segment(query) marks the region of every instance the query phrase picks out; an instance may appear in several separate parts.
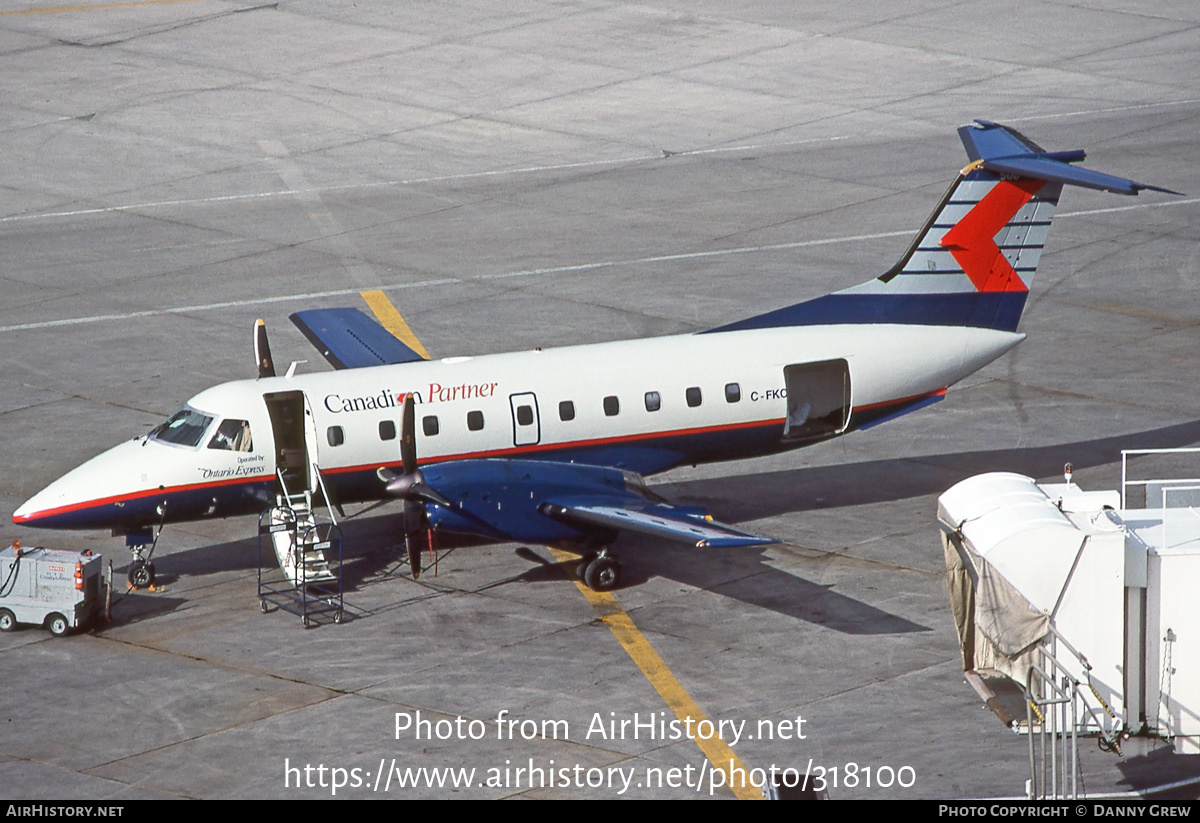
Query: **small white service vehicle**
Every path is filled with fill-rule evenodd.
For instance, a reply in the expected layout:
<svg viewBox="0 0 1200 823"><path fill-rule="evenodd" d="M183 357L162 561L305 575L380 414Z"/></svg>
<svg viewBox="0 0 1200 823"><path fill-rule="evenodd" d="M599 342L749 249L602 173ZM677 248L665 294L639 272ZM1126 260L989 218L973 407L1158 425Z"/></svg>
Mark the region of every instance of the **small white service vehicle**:
<svg viewBox="0 0 1200 823"><path fill-rule="evenodd" d="M98 555L38 547L25 549L15 544L0 551L0 631L12 631L19 624L42 625L57 637L85 623L104 607L104 585L102 573L102 558Z"/></svg>

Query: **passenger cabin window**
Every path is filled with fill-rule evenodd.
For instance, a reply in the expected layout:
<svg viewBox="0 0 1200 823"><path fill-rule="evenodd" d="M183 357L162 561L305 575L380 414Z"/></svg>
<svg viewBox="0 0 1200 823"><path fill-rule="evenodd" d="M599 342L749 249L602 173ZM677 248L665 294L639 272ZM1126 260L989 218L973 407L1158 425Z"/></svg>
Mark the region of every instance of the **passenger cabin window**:
<svg viewBox="0 0 1200 823"><path fill-rule="evenodd" d="M661 398L659 392L655 391L645 392L645 407L648 412L654 412L660 410L661 406Z"/></svg>
<svg viewBox="0 0 1200 823"><path fill-rule="evenodd" d="M741 398L740 386L737 382L731 383L725 385L725 398L728 403L735 403L739 402Z"/></svg>
<svg viewBox="0 0 1200 823"><path fill-rule="evenodd" d="M484 417L482 412L477 410L468 412L467 417L467 426L470 431L480 431L484 426Z"/></svg>
<svg viewBox="0 0 1200 823"><path fill-rule="evenodd" d="M603 405L605 416L615 416L620 412L619 399L615 396L606 396L603 400Z"/></svg>
<svg viewBox="0 0 1200 823"><path fill-rule="evenodd" d="M198 446L214 418L190 408L184 408L149 433L148 438L173 444L192 447Z"/></svg>
<svg viewBox="0 0 1200 823"><path fill-rule="evenodd" d="M240 452L252 452L252 442L249 423L245 420L226 419L219 426L215 434L208 444L208 449L226 450Z"/></svg>
<svg viewBox="0 0 1200 823"><path fill-rule="evenodd" d="M379 422L379 436L382 441L392 440L396 438L396 427L394 421L385 420Z"/></svg>
<svg viewBox="0 0 1200 823"><path fill-rule="evenodd" d="M559 404L559 412L560 420L565 421L569 421L575 419L575 409L573 401L561 401Z"/></svg>
<svg viewBox="0 0 1200 823"><path fill-rule="evenodd" d="M701 389L698 387L691 387L686 390L686 399L688 407L697 407L701 405L702 399Z"/></svg>
<svg viewBox="0 0 1200 823"><path fill-rule="evenodd" d="M438 417L433 415L423 417L422 424L423 433L427 436L436 436L439 432L439 424Z"/></svg>
<svg viewBox="0 0 1200 823"><path fill-rule="evenodd" d="M337 447L343 445L345 441L344 429L340 426L332 426L327 429L327 441L331 447Z"/></svg>
<svg viewBox="0 0 1200 823"><path fill-rule="evenodd" d="M532 406L526 405L519 405L516 410L516 417L518 425L523 426L528 426L533 424L534 420L534 416Z"/></svg>

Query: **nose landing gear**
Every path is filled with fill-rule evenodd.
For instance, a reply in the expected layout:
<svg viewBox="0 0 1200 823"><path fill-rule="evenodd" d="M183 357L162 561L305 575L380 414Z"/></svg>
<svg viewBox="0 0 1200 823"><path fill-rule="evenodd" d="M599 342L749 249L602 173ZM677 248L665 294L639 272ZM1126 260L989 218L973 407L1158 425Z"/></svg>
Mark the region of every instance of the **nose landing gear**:
<svg viewBox="0 0 1200 823"><path fill-rule="evenodd" d="M156 577L154 564L150 562L165 520L166 500L156 508L162 520L156 531L148 527L126 532L126 545L131 554L131 563L127 573L127 578L130 589L154 589Z"/></svg>
<svg viewBox="0 0 1200 823"><path fill-rule="evenodd" d="M146 545L139 545L130 547L133 560L127 572L127 579L130 587L134 589L148 588L153 589L156 577L154 564L147 558L141 557Z"/></svg>

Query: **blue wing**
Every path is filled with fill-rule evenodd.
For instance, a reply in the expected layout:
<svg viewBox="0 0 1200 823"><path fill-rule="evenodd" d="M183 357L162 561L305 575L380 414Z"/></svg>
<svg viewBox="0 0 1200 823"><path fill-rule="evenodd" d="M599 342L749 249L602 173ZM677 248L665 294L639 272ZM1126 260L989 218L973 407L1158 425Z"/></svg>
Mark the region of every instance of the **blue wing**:
<svg viewBox="0 0 1200 823"><path fill-rule="evenodd" d="M674 506L655 497L636 474L607 467L531 460L471 459L422 466L425 483L453 502L450 509L434 505L427 506L430 523L440 528L501 539L551 544L577 540L593 533L620 530L645 533L698 546L748 546L776 542L712 520L700 506Z"/></svg>
<svg viewBox="0 0 1200 823"><path fill-rule="evenodd" d="M308 339L336 369L356 368L412 362L426 359L360 310L354 308L309 309L289 315L292 321Z"/></svg>
<svg viewBox="0 0 1200 823"><path fill-rule="evenodd" d="M643 498L565 495L556 497L543 504L542 511L549 516L585 527L595 527L640 532L701 547L735 547L768 544L778 541L757 536L716 521L693 507L679 507L651 501Z"/></svg>

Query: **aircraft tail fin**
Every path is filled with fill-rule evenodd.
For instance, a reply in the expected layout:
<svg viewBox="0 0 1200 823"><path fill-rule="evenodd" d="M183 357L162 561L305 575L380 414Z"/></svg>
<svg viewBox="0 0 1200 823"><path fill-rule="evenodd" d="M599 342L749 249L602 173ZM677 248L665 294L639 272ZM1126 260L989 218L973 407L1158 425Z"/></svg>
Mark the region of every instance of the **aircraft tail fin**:
<svg viewBox="0 0 1200 823"><path fill-rule="evenodd" d="M1025 304L1064 184L1134 195L1144 189L1176 194L1169 190L1070 165L1085 158L1084 151L1047 152L1016 130L984 120L958 129L970 159L897 264L875 280L842 291L711 330L722 331L779 326L886 323L969 326L1015 331Z"/></svg>

